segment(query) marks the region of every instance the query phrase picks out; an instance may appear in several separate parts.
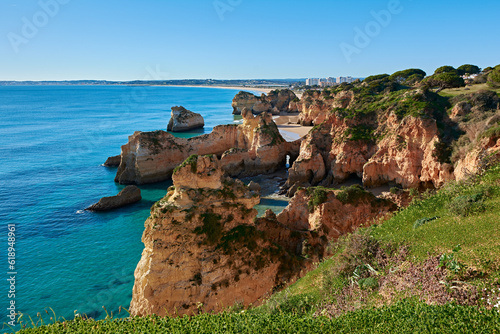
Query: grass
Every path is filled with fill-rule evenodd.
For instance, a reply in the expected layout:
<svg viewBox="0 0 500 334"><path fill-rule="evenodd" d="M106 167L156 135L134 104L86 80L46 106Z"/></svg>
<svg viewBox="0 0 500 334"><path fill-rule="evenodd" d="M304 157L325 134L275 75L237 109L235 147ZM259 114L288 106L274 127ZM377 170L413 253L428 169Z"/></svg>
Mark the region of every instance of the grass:
<svg viewBox="0 0 500 334"><path fill-rule="evenodd" d="M494 91L498 94L500 94L500 88L493 88L487 84L485 83L483 84L477 84L470 86L455 88L445 89L439 92L439 96L440 95L444 97L454 97L463 94L467 94L476 93L480 91L481 90L489 90Z"/></svg>
<svg viewBox="0 0 500 334"><path fill-rule="evenodd" d="M405 301L388 307L360 310L332 319L320 316L316 317L311 314L299 315L290 312L264 313L239 312L235 313L225 312L219 315L207 314L174 318L150 316L141 318L137 317L125 319L109 319L98 321L91 319L77 318L73 321L57 322L51 325L37 328L25 329L19 332L23 334L54 333L194 333L198 334L207 333L342 333L458 333L472 332L491 333L500 331L500 318L495 310L479 309L451 304L442 306L433 306L411 301Z"/></svg>

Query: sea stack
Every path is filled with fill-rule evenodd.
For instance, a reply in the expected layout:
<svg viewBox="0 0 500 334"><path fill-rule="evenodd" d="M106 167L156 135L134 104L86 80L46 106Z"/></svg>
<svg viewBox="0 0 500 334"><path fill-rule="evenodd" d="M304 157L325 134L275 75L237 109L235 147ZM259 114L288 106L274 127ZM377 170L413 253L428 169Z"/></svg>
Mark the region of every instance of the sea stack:
<svg viewBox="0 0 500 334"><path fill-rule="evenodd" d="M142 199L141 191L138 187L133 185L129 185L120 192L115 196L105 197L101 198L98 203L94 204L86 209L90 211L107 211L115 209L138 202Z"/></svg>
<svg viewBox="0 0 500 334"><path fill-rule="evenodd" d="M203 117L199 114L188 110L181 106L179 107L172 107L171 118L168 125L167 129L168 131L177 132L189 131L190 130L202 128L204 127L204 121Z"/></svg>

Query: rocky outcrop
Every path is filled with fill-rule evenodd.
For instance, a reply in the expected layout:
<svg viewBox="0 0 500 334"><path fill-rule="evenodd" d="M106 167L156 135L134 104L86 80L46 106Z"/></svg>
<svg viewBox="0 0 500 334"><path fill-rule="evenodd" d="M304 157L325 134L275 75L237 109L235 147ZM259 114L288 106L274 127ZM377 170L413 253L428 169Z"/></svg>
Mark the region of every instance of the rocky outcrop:
<svg viewBox="0 0 500 334"><path fill-rule="evenodd" d="M108 167L115 167L119 166L119 165L121 161L121 155L116 156L108 157L106 161L103 165L103 166Z"/></svg>
<svg viewBox="0 0 500 334"><path fill-rule="evenodd" d="M251 112L244 110L243 115L243 124L216 126L212 133L188 139L178 138L164 131L146 132L137 132L129 138L129 142L122 147L121 162L114 181L124 184L138 184L158 182L168 179L176 167L191 155L201 155L214 154L221 158L222 167L230 176L249 176L273 172L286 165L286 156L290 154L294 159L298 154L300 141L290 143L285 141L282 137L270 114L266 113L254 117Z"/></svg>
<svg viewBox="0 0 500 334"><path fill-rule="evenodd" d="M296 103L298 99L294 92L288 89L276 90L270 92L267 96L263 94L259 97L247 92L241 91L234 97L232 105L233 109L233 114L241 114L245 108L249 110L254 114L259 114L265 112L278 115L282 112L297 112Z"/></svg>
<svg viewBox="0 0 500 334"><path fill-rule="evenodd" d="M500 161L500 135L499 134L489 137L480 139L478 145L466 154L468 155L458 161L455 169L455 175L457 180L464 180L471 176L483 171L493 163Z"/></svg>
<svg viewBox="0 0 500 334"><path fill-rule="evenodd" d="M127 186L115 196L101 198L98 203L92 205L85 210L92 211L107 211L115 209L129 205L137 202L142 199L141 195L141 191L138 187L134 186Z"/></svg>
<svg viewBox="0 0 500 334"><path fill-rule="evenodd" d="M380 98L379 105L385 105L380 110L376 109L371 101L361 103L351 89L334 94L316 91L305 94L302 103L309 104L308 109L300 115L302 123L320 123L303 139L299 156L290 169L287 184L290 196L298 186L321 185L326 186L342 182L353 175L362 178L364 186L374 187L386 184L398 184L405 188L422 187L440 187L444 182L454 179L454 167L442 158L446 146L450 145L449 141L444 141L446 130L438 129L438 120L443 128L448 127L452 128L451 121L442 115L436 120L431 113L439 114L436 108L438 97L432 93L419 90L408 91ZM407 112L409 103L422 105L422 110L404 115L401 111ZM373 108L371 112L364 111L363 108ZM392 103L387 103L384 99L392 99ZM369 101L370 97L362 97Z"/></svg>
<svg viewBox="0 0 500 334"><path fill-rule="evenodd" d="M364 165L375 152L375 143L368 140L351 140L349 137L349 131L363 125L357 121L340 117L335 114L330 114L323 123L312 130L302 141L299 155L289 170L289 178L287 182L287 187L316 185L320 184L326 186L342 182L352 175L356 175L362 177ZM289 194L293 195L293 191Z"/></svg>
<svg viewBox="0 0 500 334"><path fill-rule="evenodd" d="M135 281L130 311L132 315L174 315L193 314L201 309L207 312L218 311L237 303L245 305L256 304L276 287L298 275L301 265L294 255L280 248L258 229L254 219L257 213L253 208L260 200L259 196L241 182L224 177L217 156L200 156L188 160L177 169L173 176L174 185L163 199L152 207L151 215L146 222L142 240L145 246L141 259L135 271Z"/></svg>
<svg viewBox="0 0 500 334"><path fill-rule="evenodd" d="M389 213L396 210L397 206L391 201L377 198L372 194L364 190L359 186L352 186L343 190L337 190L321 188L311 188L299 190L292 199L290 203L284 211L277 216L278 221L292 229L297 230L304 230L316 232L318 238L330 241L338 239L340 236L352 232L360 226L368 226Z"/></svg>
<svg viewBox="0 0 500 334"><path fill-rule="evenodd" d="M331 93L327 91L319 91L311 90L305 92L300 102L297 107L300 112L299 121L300 124L308 126L320 124L327 119L332 110L336 108L348 108L354 97L353 91L342 91L336 94Z"/></svg>
<svg viewBox="0 0 500 334"><path fill-rule="evenodd" d="M190 130L202 128L204 127L204 121L203 117L199 114L188 110L181 106L179 107L172 107L171 116L167 129L168 131L177 132L189 131Z"/></svg>
<svg viewBox="0 0 500 334"><path fill-rule="evenodd" d="M436 188L440 187L447 181L454 179L453 166L449 164L439 162L436 153L436 145L440 142L436 121L432 119L426 119L409 116L399 122L393 113L385 122L390 133L377 144L378 150L363 167L363 182L366 186L373 187L393 182L407 188L414 188L423 185L429 185Z"/></svg>

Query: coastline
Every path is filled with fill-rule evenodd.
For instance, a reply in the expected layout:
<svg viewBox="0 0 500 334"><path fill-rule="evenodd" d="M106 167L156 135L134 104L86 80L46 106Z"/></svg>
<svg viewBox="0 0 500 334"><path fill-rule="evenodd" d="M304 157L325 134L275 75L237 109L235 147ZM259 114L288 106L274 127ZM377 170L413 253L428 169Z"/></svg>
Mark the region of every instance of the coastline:
<svg viewBox="0 0 500 334"><path fill-rule="evenodd" d="M298 118L298 114L293 114L289 115L282 115L273 118L280 132L286 141L294 141L302 138L308 134L312 127L313 126L305 126L297 124ZM161 87L180 87L201 88L224 89L238 90L249 91L258 91L267 94L274 89L268 88L258 88L239 86L218 86L196 85L155 85Z"/></svg>
<svg viewBox="0 0 500 334"><path fill-rule="evenodd" d="M267 94L273 90L274 89L268 88L259 88L240 86L218 86L198 85L156 85L154 86L161 87L183 87L198 88L202 88L223 89L239 90L248 91L256 91L261 92Z"/></svg>

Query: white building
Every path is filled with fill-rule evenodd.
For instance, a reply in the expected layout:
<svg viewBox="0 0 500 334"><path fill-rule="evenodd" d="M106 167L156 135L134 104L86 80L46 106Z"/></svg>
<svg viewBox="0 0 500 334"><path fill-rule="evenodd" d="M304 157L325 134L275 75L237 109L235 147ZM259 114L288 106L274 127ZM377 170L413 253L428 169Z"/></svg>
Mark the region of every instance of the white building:
<svg viewBox="0 0 500 334"><path fill-rule="evenodd" d="M310 86L319 85L320 81L320 79L316 78L310 78L312 79L307 79L306 81L306 85Z"/></svg>

